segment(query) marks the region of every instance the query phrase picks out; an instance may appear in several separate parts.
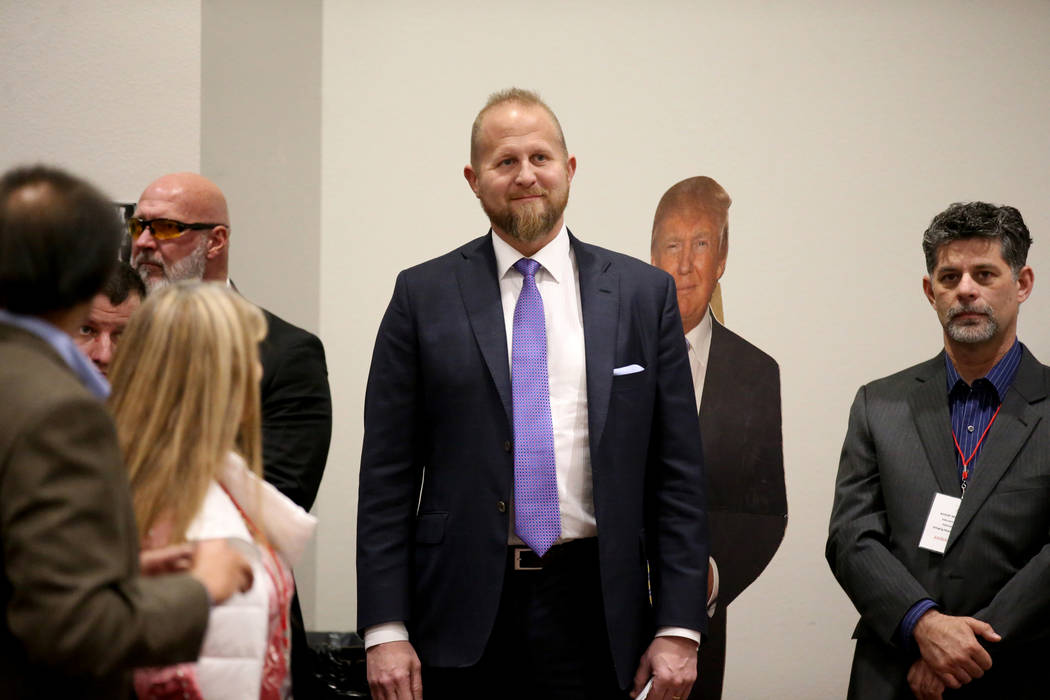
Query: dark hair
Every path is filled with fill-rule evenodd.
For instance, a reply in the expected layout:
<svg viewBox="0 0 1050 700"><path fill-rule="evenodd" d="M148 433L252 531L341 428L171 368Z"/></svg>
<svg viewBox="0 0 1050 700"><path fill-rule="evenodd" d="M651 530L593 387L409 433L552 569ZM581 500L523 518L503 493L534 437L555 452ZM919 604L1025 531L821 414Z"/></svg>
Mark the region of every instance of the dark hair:
<svg viewBox="0 0 1050 700"><path fill-rule="evenodd" d="M113 306L120 306L131 294L135 294L141 299L146 299L146 289L142 279L127 262L119 261L106 281L101 291Z"/></svg>
<svg viewBox="0 0 1050 700"><path fill-rule="evenodd" d="M922 243L928 273L932 273L937 263L938 254L941 247L954 241L976 238L996 239L1000 242L1002 255L1016 277L1025 264L1032 239L1019 211L1011 206L997 206L983 202L954 203L934 218L924 234Z"/></svg>
<svg viewBox="0 0 1050 700"><path fill-rule="evenodd" d="M102 287L115 263L122 231L112 203L90 184L57 168L36 165L12 169L0 177L0 307L15 313L34 315L66 310L92 298Z"/></svg>

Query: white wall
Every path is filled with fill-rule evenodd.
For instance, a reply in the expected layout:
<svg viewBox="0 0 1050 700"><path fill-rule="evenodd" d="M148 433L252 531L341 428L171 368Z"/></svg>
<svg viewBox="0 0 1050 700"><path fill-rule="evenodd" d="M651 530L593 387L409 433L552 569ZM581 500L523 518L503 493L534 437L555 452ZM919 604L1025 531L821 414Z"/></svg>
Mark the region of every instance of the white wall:
<svg viewBox="0 0 1050 700"><path fill-rule="evenodd" d="M94 181L115 200L135 202L144 186L160 172L200 169L200 2L142 2L138 0L96 0L92 2L0 0L0 169L27 162L43 162L63 166Z"/></svg>
<svg viewBox="0 0 1050 700"><path fill-rule="evenodd" d="M198 171L215 180L226 192L232 216L231 273L245 296L299 325L317 331L319 286L321 1L209 0L180 1L102 0L72 2L0 0L0 170L22 162L52 162L93 180L116 200L134 202L147 184L164 173L185 170ZM306 620L313 620L314 568L311 551L296 571Z"/></svg>
<svg viewBox="0 0 1050 700"><path fill-rule="evenodd" d="M316 332L319 325L321 93L321 0L204 0L202 8L202 103L201 171L222 186L231 211L231 276L248 298L295 324Z"/></svg>
<svg viewBox="0 0 1050 700"><path fill-rule="evenodd" d="M512 84L539 90L557 112L579 165L566 219L582 239L646 258L652 213L661 192L682 177L705 173L718 179L733 196L730 260L723 282L727 324L780 360L783 376L784 428L790 521L785 542L767 572L730 609L726 698L825 698L845 695L855 612L829 573L822 554L838 456L852 394L861 383L932 356L941 345L939 326L919 290L924 267L918 241L930 218L951 202L979 198L1018 206L1033 232L1036 291L1022 312L1021 337L1044 361L1050 361L1050 332L1041 320L1047 299L1040 271L1050 272L1050 175L1049 91L1050 5L1044 2L959 3L759 2L534 2L528 5L463 2L351 3L329 0L324 8L321 328L332 362L337 431L321 503L325 518L319 544L319 623L341 629L354 626L353 567L356 472L362 432L361 400L374 336L398 270L453 248L485 231L486 220L462 178L471 121L489 93Z"/></svg>
<svg viewBox="0 0 1050 700"><path fill-rule="evenodd" d="M316 0L203 0L201 14L202 60L201 172L219 184L227 197L231 219L230 276L247 298L293 323L316 333L319 326L321 95L321 1ZM316 616L316 539L294 572L307 627L313 629ZM315 516L324 517L319 508L314 509Z"/></svg>
<svg viewBox="0 0 1050 700"><path fill-rule="evenodd" d="M931 217L951 201L979 198L1018 205L1033 232L1036 291L1022 312L1021 336L1040 358L1050 361L1043 272L1050 272L1050 134L1044 123L1049 110L1050 4L1037 0L984 4L934 0L923 3L796 2L781 8L770 3L538 1L501 8L462 2L323 2L322 58L315 64L317 4L207 0L200 2L109 0L22 3L0 0L0 167L37 159L57 163L93 178L115 198L134 200L147 182L163 171L210 168L230 195L236 232L232 262L249 295L308 328L318 324L328 351L337 426L319 504L316 626L320 629L350 629L355 621L353 550L363 388L376 329L398 271L483 233L486 219L461 178L471 120L489 92L514 84L539 90L558 112L579 165L567 220L583 239L646 258L652 210L665 187L690 174L714 175L734 196L730 260L723 284L728 324L781 361L790 522L785 543L767 572L731 607L726 698L824 698L844 695L855 613L829 574L822 553L837 458L852 395L859 384L932 355L941 343L936 322L921 296L919 236ZM320 142L320 233L310 228L309 209L319 205L308 162ZM311 132L320 79L321 140ZM300 230L290 225L295 208L307 212ZM224 33L243 45L217 50ZM284 190L275 172L288 171Z"/></svg>

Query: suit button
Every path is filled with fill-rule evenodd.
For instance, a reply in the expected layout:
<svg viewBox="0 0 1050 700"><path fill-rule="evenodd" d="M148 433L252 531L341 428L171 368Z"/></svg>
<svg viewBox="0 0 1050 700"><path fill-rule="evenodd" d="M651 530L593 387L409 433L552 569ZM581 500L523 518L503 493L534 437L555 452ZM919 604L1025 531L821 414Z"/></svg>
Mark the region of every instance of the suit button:
<svg viewBox="0 0 1050 700"><path fill-rule="evenodd" d="M507 509L506 503L504 501L500 500L497 504L497 508L500 513L505 513Z"/></svg>
<svg viewBox="0 0 1050 700"><path fill-rule="evenodd" d="M509 441L505 441L503 445L503 447L506 452L510 452L511 450L511 442Z"/></svg>

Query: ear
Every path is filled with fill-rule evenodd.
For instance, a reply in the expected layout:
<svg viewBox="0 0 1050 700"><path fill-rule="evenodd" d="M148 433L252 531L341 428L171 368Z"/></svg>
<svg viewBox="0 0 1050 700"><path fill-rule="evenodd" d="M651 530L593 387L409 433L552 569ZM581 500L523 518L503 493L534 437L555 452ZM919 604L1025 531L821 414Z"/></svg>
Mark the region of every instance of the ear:
<svg viewBox="0 0 1050 700"><path fill-rule="evenodd" d="M209 260L217 258L227 250L229 235L229 228L223 224L214 228L209 232L209 236L206 256Z"/></svg>
<svg viewBox="0 0 1050 700"><path fill-rule="evenodd" d="M935 297L933 292L932 285L929 275L924 275L922 282L923 290L926 297L931 306L935 306Z"/></svg>
<svg viewBox="0 0 1050 700"><path fill-rule="evenodd" d="M476 197L480 198L477 175L472 166L469 164L464 166L463 173L465 178Z"/></svg>
<svg viewBox="0 0 1050 700"><path fill-rule="evenodd" d="M1023 303L1030 295L1032 291L1034 282L1034 273L1032 269L1026 265L1019 272L1017 281L1018 287L1018 302Z"/></svg>
<svg viewBox="0 0 1050 700"><path fill-rule="evenodd" d="M566 162L566 166L568 181L571 183L575 173L576 169L576 159L574 155L569 155Z"/></svg>

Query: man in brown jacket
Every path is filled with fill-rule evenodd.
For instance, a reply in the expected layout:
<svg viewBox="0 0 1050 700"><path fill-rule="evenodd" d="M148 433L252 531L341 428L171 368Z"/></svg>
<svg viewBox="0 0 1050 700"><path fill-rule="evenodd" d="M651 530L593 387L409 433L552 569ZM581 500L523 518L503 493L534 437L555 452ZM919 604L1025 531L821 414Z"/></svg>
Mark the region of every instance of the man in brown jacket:
<svg viewBox="0 0 1050 700"><path fill-rule="evenodd" d="M111 204L90 185L60 171L39 166L11 171L0 179L0 411L0 543L4 552L0 572L0 602L4 612L0 630L0 698L117 698L130 696L130 670L137 666L171 664L196 658L208 619L209 606L250 585L250 569L223 541L198 546L187 573L140 577L136 527L113 424L101 400L109 386L68 337L83 323L92 300L115 263L120 231Z"/></svg>

